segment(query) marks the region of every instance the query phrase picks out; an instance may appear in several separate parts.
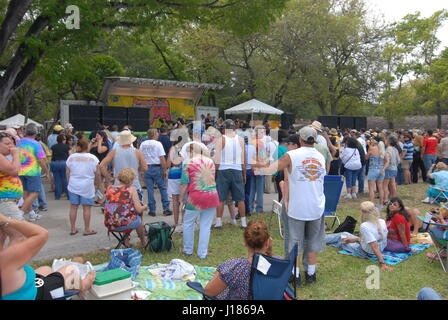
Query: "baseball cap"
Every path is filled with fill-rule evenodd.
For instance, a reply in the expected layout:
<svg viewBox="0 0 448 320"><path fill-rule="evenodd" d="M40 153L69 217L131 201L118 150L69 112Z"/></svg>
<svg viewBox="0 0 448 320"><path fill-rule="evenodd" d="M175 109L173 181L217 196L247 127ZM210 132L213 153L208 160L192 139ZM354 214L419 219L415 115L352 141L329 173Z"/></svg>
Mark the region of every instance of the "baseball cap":
<svg viewBox="0 0 448 320"><path fill-rule="evenodd" d="M233 120L229 119L227 119L224 123L225 128L228 129L233 129L233 128L235 124Z"/></svg>
<svg viewBox="0 0 448 320"><path fill-rule="evenodd" d="M316 142L317 140L317 130L309 126L302 128L299 132L300 138L306 142L308 144L312 144Z"/></svg>
<svg viewBox="0 0 448 320"><path fill-rule="evenodd" d="M64 129L61 125L57 125L55 126L54 127L54 131L60 132L58 131L63 131Z"/></svg>

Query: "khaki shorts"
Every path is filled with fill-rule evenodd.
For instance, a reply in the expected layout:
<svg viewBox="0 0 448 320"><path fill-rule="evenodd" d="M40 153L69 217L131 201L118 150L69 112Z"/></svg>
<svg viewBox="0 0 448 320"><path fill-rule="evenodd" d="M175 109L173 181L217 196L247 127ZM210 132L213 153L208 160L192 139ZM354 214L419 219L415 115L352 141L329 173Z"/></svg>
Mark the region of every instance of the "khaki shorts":
<svg viewBox="0 0 448 320"><path fill-rule="evenodd" d="M413 160L402 160L401 164L401 168L407 170L409 170L412 164Z"/></svg>
<svg viewBox="0 0 448 320"><path fill-rule="evenodd" d="M11 201L7 201L5 202L0 202L0 213L12 219L24 221L23 213L19 208L16 202Z"/></svg>

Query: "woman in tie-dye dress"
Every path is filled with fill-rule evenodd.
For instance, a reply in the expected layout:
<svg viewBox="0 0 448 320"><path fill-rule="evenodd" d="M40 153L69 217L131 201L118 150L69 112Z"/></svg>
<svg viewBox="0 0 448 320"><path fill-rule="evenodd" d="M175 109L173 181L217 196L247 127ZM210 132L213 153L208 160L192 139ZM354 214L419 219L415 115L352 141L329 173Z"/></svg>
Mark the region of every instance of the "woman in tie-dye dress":
<svg viewBox="0 0 448 320"><path fill-rule="evenodd" d="M190 158L184 165L182 170L180 199L181 203L181 209L185 204L185 210L183 228L183 253L189 255L193 255L194 241L194 231L196 218L199 216L200 220L200 226L198 250L197 253L199 258L204 259L207 257L211 226L218 206L219 202L215 179L215 167L214 162L210 159L208 150L196 143L192 143L189 148Z"/></svg>

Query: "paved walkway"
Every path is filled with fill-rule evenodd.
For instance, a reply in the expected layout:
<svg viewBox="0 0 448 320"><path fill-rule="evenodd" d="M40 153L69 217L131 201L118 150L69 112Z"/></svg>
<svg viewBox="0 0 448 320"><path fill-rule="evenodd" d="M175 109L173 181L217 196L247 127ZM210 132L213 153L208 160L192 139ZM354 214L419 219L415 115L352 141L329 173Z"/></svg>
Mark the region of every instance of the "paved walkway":
<svg viewBox="0 0 448 320"><path fill-rule="evenodd" d="M109 240L100 208L92 207L91 224L91 228L97 232L97 234L88 236L83 236L83 225L82 208L78 209L77 223L78 235L70 236L69 210L70 204L68 200L54 200L54 193L50 193L47 184L46 189L48 208L48 212L41 212L43 218L36 223L49 230L49 238L46 244L38 254L33 259L33 261L47 260L71 256L85 253L101 249L111 249L115 248L117 241L112 235ZM171 224L174 223L173 216L166 217L162 215L162 209L159 191L156 191L157 209L157 217L152 217L145 213L143 217L143 223L149 223L159 221L165 221ZM264 201L265 204L264 209L269 212L272 207L272 199L277 199L277 194L265 194ZM134 231L131 235L131 242L140 241ZM227 207L224 213L223 221L230 220ZM144 190L144 202L147 203L147 197L146 190Z"/></svg>

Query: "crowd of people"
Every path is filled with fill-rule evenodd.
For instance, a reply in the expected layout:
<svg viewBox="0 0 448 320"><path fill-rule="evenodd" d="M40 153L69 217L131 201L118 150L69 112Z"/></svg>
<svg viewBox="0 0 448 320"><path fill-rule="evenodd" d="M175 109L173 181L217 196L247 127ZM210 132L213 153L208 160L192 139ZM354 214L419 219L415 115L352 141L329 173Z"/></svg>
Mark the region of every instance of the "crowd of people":
<svg viewBox="0 0 448 320"><path fill-rule="evenodd" d="M219 276L210 283L207 289L209 293L229 297L247 297L247 291L237 283L246 281L247 267L253 252L269 253L273 242L261 222L247 223L252 213L265 213L264 192L276 191L282 204L282 217L285 230L284 253L287 257L290 249L297 244L301 253L306 284L316 283L318 254L329 244L365 256L376 256L382 269L392 271L385 263L381 252L387 247L397 247L401 250L409 250L410 240L422 226L418 209L405 207L397 192L397 184L409 184L421 181L432 183L423 202L432 203L438 188L448 189L448 131L338 129L324 127L317 121L300 129L272 130L267 122L252 129L246 121L214 119L208 115L200 122L187 122L183 118L157 129L151 127L143 137L135 134L130 126L119 128L100 125L88 135L83 132L75 133L71 124L54 126L53 133L45 140L35 125L0 132L0 211L10 219L0 216L0 250L20 245L32 236L22 233L20 224L9 223L10 220L37 222L47 208L43 178L49 182L55 200L68 199L70 203L69 215L71 237L78 233L76 225L78 207L83 206L84 236L96 234L90 225L91 208L96 205L104 210L104 223L108 230L117 231L135 230L144 248L148 243L143 227L144 212L157 217L156 187L160 193L162 214L173 217L174 228L183 233L182 254L194 255L195 221L199 220L199 243L196 256L206 260L212 228L222 229L225 205L229 209L231 225L237 225L239 220L245 232L245 240L249 253L249 261L231 260L218 268ZM346 187L345 200L350 201L367 192L364 187L367 179L369 201L361 203L361 229L359 237L349 234L326 235L323 213L325 208L324 179L325 175L343 175ZM21 286L5 285L2 295L7 296ZM236 268L243 271L237 278L228 272ZM298 278L292 279L296 285L301 285L299 266L296 271ZM385 221L379 212L385 208L388 213ZM143 203L143 189L147 191L147 204ZM28 270L21 270L21 279Z"/></svg>

